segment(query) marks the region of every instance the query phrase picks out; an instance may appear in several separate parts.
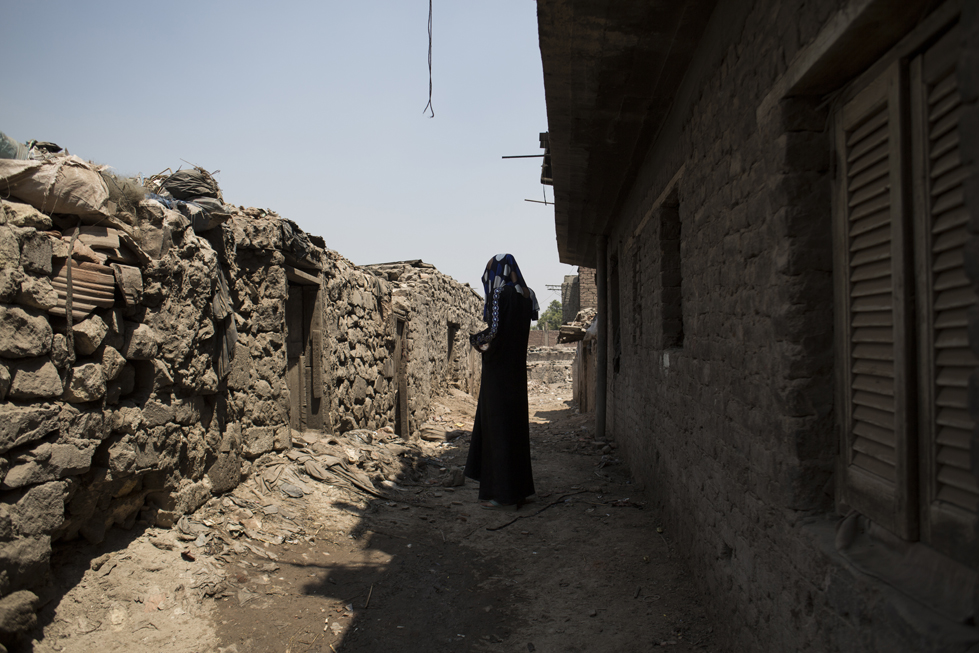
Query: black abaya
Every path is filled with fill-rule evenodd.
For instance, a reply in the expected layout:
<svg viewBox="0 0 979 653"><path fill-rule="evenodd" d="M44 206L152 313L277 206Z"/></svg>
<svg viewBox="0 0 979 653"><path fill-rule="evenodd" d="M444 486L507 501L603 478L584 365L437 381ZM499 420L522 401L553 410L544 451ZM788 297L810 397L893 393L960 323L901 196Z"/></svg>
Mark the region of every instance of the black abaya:
<svg viewBox="0 0 979 653"><path fill-rule="evenodd" d="M512 286L506 286L499 296L499 323L496 335L482 355L481 383L472 438L464 475L480 482L479 500L496 500L499 504L515 504L535 493L530 457L526 360L530 324L533 307L532 302Z"/></svg>

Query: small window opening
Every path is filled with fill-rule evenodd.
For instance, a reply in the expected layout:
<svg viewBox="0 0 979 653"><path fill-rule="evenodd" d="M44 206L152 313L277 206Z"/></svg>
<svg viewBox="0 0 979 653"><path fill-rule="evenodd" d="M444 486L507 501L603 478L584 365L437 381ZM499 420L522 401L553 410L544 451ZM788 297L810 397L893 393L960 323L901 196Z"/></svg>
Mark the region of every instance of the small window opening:
<svg viewBox="0 0 979 653"><path fill-rule="evenodd" d="M664 349L683 348L684 337L681 250L681 225L678 193L675 187L663 204L660 210L660 245L661 251L660 262L661 266L660 275L662 287L662 332Z"/></svg>

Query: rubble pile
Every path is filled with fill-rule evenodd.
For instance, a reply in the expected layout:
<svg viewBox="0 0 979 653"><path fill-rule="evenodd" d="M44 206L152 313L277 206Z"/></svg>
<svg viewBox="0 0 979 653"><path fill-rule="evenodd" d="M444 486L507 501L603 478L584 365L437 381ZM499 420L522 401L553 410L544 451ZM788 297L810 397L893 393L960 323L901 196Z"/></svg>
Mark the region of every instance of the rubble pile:
<svg viewBox="0 0 979 653"><path fill-rule="evenodd" d="M597 314L597 310L593 308L585 308L578 312L573 321L563 324L560 328L560 333L558 339L558 343L571 343L583 340L586 336L587 331L594 321Z"/></svg>
<svg viewBox="0 0 979 653"><path fill-rule="evenodd" d="M576 351L574 345L557 345L546 347L533 347L528 350L527 363L528 379L532 382L536 381L545 384L568 383L572 382L572 363Z"/></svg>
<svg viewBox="0 0 979 653"><path fill-rule="evenodd" d="M295 544L301 541L314 541L319 536L335 536L332 532L322 533L326 526L319 517L337 501L345 506L358 505L366 511L373 501L381 500L390 504L414 502L413 495L405 493L408 487L438 485L448 487L461 484L461 469L445 465L418 441L405 441L386 427L380 430L358 429L341 435L306 433L295 438L291 449L267 454L254 461L252 473L232 492L212 499L191 516L182 516L170 533L177 539L170 545L182 547L190 558L209 556L219 563L231 562L230 554L251 553L272 560L277 556L263 545ZM222 587L209 588L209 596Z"/></svg>
<svg viewBox="0 0 979 653"><path fill-rule="evenodd" d="M51 543L79 538L98 543L112 526L131 527L139 517L168 528L216 496L234 489L252 470L265 475L263 456L290 449L294 436L314 432L328 435L395 425L399 401L411 409L398 423L400 436L409 437L427 418L429 401L451 386L473 389L479 374L478 361L462 343L478 329L481 301L472 291L429 267L408 264L383 270L359 268L289 221L268 210L227 205L212 175L199 168L158 175L145 181L119 178L48 143L43 149L13 144L0 159L0 643L10 634L30 627L30 614L49 597ZM350 481L334 466L313 460L311 469L322 468L332 483ZM379 467L354 473L345 467L350 478L370 473L390 475Z"/></svg>

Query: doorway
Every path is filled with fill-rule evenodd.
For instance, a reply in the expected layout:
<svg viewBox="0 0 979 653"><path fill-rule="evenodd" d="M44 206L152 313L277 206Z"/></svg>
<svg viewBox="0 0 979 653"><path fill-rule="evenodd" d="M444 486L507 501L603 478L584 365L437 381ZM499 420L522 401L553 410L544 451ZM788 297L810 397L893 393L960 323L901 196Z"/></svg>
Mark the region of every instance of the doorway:
<svg viewBox="0 0 979 653"><path fill-rule="evenodd" d="M411 436L410 421L408 408L407 371L407 347L405 341L407 317L396 313L396 329L395 348L393 353L394 363L394 378L396 390L395 399L395 433L405 439Z"/></svg>
<svg viewBox="0 0 979 653"><path fill-rule="evenodd" d="M323 373L323 333L318 278L306 275L298 279L306 283L290 283L286 308L286 343L287 363L286 380L290 395L289 419L291 428L300 431L330 429L328 414L329 401L325 394L325 379ZM299 275L289 275L291 281Z"/></svg>

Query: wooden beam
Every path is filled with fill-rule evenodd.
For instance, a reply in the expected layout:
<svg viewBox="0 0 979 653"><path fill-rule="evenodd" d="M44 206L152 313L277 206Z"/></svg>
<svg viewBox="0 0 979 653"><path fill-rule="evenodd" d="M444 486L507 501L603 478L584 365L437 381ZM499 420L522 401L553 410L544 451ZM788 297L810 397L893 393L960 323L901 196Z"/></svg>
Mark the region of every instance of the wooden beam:
<svg viewBox="0 0 979 653"><path fill-rule="evenodd" d="M289 265L285 265L286 276L288 280L301 285L321 285L320 278L309 273Z"/></svg>

